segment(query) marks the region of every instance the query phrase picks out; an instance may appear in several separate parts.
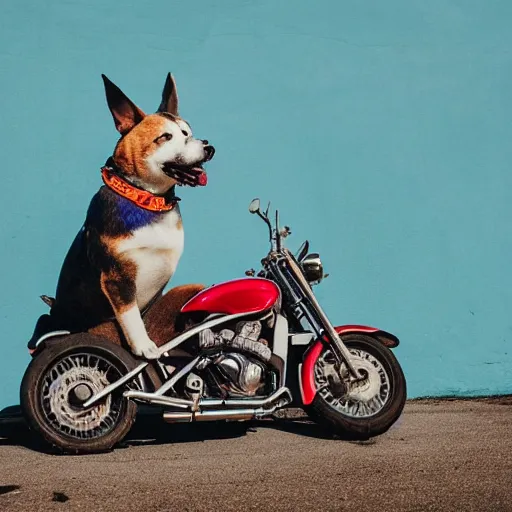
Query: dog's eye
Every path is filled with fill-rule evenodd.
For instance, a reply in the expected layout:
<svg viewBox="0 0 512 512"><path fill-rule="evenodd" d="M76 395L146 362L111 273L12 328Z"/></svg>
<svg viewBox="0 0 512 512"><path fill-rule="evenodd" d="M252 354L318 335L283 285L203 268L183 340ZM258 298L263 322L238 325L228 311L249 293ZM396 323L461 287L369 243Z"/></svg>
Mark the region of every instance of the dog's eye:
<svg viewBox="0 0 512 512"><path fill-rule="evenodd" d="M182 134L185 136L188 136L189 135L188 132L187 132L184 130L182 130Z"/></svg>
<svg viewBox="0 0 512 512"><path fill-rule="evenodd" d="M172 139L173 135L169 133L165 133L161 135L154 140L154 143L159 144L165 141L168 141Z"/></svg>

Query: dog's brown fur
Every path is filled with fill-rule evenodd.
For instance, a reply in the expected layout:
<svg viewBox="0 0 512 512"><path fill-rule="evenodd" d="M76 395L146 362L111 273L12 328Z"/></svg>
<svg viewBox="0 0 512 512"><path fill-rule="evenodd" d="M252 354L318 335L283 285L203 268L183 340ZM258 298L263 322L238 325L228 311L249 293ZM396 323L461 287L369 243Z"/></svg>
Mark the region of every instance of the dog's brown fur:
<svg viewBox="0 0 512 512"><path fill-rule="evenodd" d="M177 321L180 315L180 310L185 303L206 287L199 284L188 284L175 287L170 290L155 302L143 318L148 334L157 346L161 346L175 337L181 330L177 325ZM124 337L120 328L116 321L108 321L91 328L88 332L101 336L119 345L125 345Z"/></svg>

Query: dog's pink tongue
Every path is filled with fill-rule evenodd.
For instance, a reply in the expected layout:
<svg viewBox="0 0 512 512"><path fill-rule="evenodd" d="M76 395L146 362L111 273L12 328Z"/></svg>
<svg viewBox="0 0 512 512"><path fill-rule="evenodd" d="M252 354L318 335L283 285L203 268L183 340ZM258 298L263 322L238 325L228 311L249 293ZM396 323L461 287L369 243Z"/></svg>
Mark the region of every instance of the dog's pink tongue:
<svg viewBox="0 0 512 512"><path fill-rule="evenodd" d="M198 185L201 186L206 186L208 181L208 180L206 172L202 171L203 172L200 172L198 179Z"/></svg>

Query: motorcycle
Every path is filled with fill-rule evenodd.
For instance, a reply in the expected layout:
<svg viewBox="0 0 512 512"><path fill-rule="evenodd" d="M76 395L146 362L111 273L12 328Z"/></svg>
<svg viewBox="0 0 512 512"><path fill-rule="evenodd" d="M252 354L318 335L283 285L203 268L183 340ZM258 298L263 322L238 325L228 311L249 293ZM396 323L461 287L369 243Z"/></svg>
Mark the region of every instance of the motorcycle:
<svg viewBox="0 0 512 512"><path fill-rule="evenodd" d="M345 438L365 439L385 433L400 418L406 399L406 381L399 363L391 350L400 343L397 337L381 329L357 325L333 326L316 299L312 289L326 277L319 254L309 252L309 242L305 240L295 257L284 245L284 239L291 234L290 227L279 228L279 214L276 209L274 226L269 217L269 208L261 211L259 198L250 203L249 211L263 220L268 227L270 248L259 272L249 269L245 277L206 287L184 303L178 313L185 327L180 333L159 347L160 357L153 361L136 359L128 350L91 333L49 332L28 343L32 358L23 377L20 393L22 411L30 427L52 446L66 453L91 453L109 450L126 436L135 420L138 404L159 408L165 421L171 423L227 420L240 421L268 417L285 408L302 408L312 419Z"/></svg>

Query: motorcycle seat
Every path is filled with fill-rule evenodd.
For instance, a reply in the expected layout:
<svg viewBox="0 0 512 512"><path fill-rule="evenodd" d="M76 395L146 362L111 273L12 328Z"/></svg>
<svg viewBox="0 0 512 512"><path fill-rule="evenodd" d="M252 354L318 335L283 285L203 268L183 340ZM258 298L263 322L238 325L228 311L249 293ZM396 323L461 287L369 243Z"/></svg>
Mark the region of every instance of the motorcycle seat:
<svg viewBox="0 0 512 512"><path fill-rule="evenodd" d="M171 339L183 329L178 321L184 304L194 296L206 287L196 283L174 287L166 293L155 296L141 312L144 323L149 336L159 347ZM118 345L125 345L124 337L119 325L114 318L86 330L90 333L101 336ZM32 335L27 345L30 350L35 349L37 341L43 336L51 331L58 330L49 314L42 314L37 321ZM48 305L53 305L54 299L49 298L48 302L43 299Z"/></svg>

